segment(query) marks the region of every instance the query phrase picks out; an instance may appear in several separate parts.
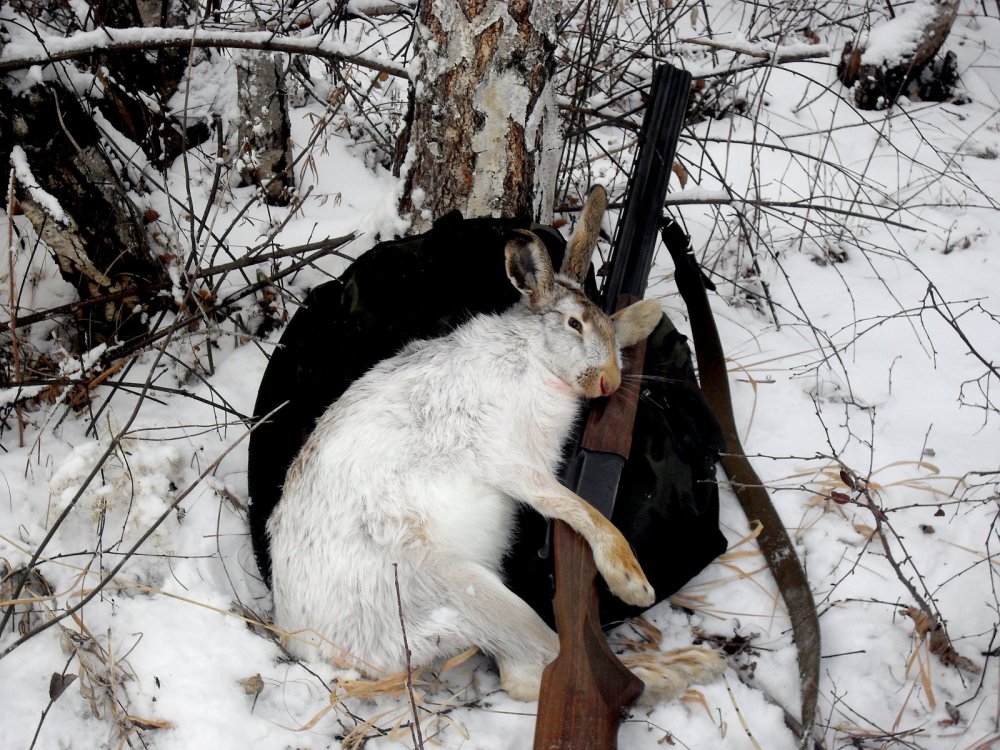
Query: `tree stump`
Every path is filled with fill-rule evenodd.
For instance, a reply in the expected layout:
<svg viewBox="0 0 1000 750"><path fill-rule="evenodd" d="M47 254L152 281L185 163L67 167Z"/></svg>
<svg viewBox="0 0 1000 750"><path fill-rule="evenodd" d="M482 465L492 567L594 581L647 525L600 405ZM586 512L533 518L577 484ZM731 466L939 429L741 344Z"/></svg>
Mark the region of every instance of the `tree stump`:
<svg viewBox="0 0 1000 750"><path fill-rule="evenodd" d="M853 94L856 105L863 110L883 109L891 106L900 95L907 94L910 90L926 99L941 100L948 98L957 78L954 55L947 55L935 68L932 64L943 44L957 15L959 0L916 0L906 11L873 29L865 45L855 48L851 42L845 46L837 74L844 85L854 87Z"/></svg>

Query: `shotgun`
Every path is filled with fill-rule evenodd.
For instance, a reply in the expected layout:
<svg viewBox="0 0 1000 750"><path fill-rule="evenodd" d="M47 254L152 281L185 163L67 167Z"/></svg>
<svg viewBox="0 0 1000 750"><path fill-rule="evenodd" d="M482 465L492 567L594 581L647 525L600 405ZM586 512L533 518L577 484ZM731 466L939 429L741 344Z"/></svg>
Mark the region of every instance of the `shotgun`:
<svg viewBox="0 0 1000 750"><path fill-rule="evenodd" d="M597 572L589 546L569 527L557 520L553 525L556 588L553 606L560 643L559 655L543 672L534 743L535 750L612 750L617 747L617 732L622 716L642 690L642 682L624 667L607 645L598 615ZM664 199L692 81L689 73L664 64L655 70L639 138L639 146L610 260L610 273L602 294L602 306L609 314L643 297L653 257ZM607 517L611 518L619 480L630 449L639 388L621 387L610 398L593 401L589 408L575 458L569 464L562 480ZM646 344L642 341L623 353L623 379L642 376Z"/></svg>

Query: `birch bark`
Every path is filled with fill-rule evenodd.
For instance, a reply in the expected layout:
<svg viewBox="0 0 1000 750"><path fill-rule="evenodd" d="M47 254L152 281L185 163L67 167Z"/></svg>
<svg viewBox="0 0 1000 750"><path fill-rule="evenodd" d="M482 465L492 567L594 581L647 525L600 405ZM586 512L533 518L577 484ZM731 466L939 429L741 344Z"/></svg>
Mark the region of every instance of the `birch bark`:
<svg viewBox="0 0 1000 750"><path fill-rule="evenodd" d="M529 216L546 222L551 219L555 177L559 156L559 125L552 80L558 3L548 0L429 0L421 5L415 35L413 115L409 131L401 212L412 214L414 232L428 228L432 219L456 208L468 216Z"/></svg>
<svg viewBox="0 0 1000 750"><path fill-rule="evenodd" d="M241 180L242 185L260 185L268 205L284 206L289 203L294 182L292 168L291 137L283 56L279 53L259 51L245 51L237 65L238 99L240 114L238 134L240 144Z"/></svg>

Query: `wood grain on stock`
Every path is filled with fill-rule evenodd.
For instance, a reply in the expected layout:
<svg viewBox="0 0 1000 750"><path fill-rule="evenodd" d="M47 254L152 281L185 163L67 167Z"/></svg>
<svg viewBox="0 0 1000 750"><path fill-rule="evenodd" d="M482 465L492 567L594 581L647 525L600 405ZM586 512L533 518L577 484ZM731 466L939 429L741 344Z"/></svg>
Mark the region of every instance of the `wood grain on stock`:
<svg viewBox="0 0 1000 750"><path fill-rule="evenodd" d="M623 714L643 690L642 682L626 668L610 650L599 622L596 576L597 572L589 545L574 531L563 522L554 522L556 593L554 611L560 642L559 656L544 671L533 750L603 750L616 747L618 728ZM545 700L545 694L556 694L560 700Z"/></svg>
<svg viewBox="0 0 1000 750"><path fill-rule="evenodd" d="M597 572L590 545L564 522L555 521L553 527L556 585L553 607L560 644L559 656L544 670L533 750L610 750L617 747L617 735L621 718L643 689L643 683L626 668L610 649L600 623L598 603ZM586 450L613 453L627 459L630 448L646 349L644 340L622 352L624 364L622 386L611 397L591 402L580 444ZM635 301L635 297L621 296L616 305L619 310Z"/></svg>

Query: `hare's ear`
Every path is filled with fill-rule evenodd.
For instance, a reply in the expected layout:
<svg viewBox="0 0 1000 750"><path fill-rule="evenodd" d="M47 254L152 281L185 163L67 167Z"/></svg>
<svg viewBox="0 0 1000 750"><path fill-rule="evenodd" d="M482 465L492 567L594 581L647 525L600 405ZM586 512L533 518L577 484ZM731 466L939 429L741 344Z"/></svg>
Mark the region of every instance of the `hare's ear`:
<svg viewBox="0 0 1000 750"><path fill-rule="evenodd" d="M646 338L654 330L661 320L662 312L660 304L657 300L641 300L613 314L611 318L614 326L617 341L620 348L628 347Z"/></svg>
<svg viewBox="0 0 1000 750"><path fill-rule="evenodd" d="M607 205L607 193L602 186L596 185L590 188L587 200L581 212L576 229L568 244L561 272L566 277L583 284L588 271L593 253L598 241L602 221Z"/></svg>
<svg viewBox="0 0 1000 750"><path fill-rule="evenodd" d="M537 309L552 295L554 284L554 274L551 261L545 246L537 236L527 230L516 230L516 236L509 240L505 248L505 256L506 272L514 287L528 298L530 306Z"/></svg>

